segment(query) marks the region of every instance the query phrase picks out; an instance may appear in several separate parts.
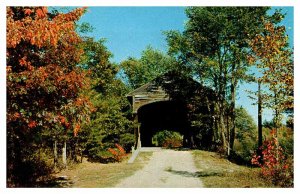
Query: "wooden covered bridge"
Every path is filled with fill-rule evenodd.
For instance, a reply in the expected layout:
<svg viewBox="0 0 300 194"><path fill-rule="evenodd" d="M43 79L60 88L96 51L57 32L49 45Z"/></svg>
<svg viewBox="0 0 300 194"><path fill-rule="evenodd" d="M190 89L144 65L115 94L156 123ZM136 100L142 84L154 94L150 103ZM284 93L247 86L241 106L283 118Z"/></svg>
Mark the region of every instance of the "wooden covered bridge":
<svg viewBox="0 0 300 194"><path fill-rule="evenodd" d="M135 149L142 147L152 147L152 138L155 133L162 130L176 131L183 135L183 146L190 147L195 144L195 136L196 136L194 128L191 123L194 118L192 113L208 114L208 109L211 109L209 101L202 103L206 100L210 100L213 92L207 88L190 78L174 72L169 72L136 89L127 94L127 97L131 104L133 117L138 124L134 131L135 137ZM212 122L206 118L207 123L212 127Z"/></svg>

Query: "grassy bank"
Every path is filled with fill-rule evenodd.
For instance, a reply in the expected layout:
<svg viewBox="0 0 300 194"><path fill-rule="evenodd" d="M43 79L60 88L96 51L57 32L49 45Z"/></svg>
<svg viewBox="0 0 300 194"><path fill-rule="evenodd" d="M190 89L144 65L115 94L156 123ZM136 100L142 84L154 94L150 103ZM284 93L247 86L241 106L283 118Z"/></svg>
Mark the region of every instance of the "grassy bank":
<svg viewBox="0 0 300 194"><path fill-rule="evenodd" d="M257 187L275 187L267 183L259 175L259 168L254 168L243 166L237 165L219 156L217 153L198 150L194 150L193 154L196 166L199 170L199 176L203 183L205 187L212 188L245 188L252 187L250 188Z"/></svg>
<svg viewBox="0 0 300 194"><path fill-rule="evenodd" d="M93 163L85 161L82 163L77 165L70 169L65 170L55 175L57 177L67 177L70 182L63 187L89 188L103 188L112 187L118 183L122 179L129 176L133 175L135 171L141 169L147 162L150 158L153 152L141 152L133 164L128 164L126 159L120 163L111 163L107 164Z"/></svg>

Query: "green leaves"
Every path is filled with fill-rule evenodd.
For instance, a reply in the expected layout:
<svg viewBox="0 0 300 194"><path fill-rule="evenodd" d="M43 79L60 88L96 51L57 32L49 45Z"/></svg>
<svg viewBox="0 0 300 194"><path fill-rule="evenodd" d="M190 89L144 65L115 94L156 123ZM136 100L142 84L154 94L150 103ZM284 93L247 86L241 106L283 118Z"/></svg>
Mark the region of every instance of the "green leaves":
<svg viewBox="0 0 300 194"><path fill-rule="evenodd" d="M176 64L175 59L169 56L158 50L153 49L152 47L148 46L142 53L141 57L140 59L130 58L124 61L122 61L120 65L125 75L125 80L128 80L128 85L132 88L134 89L139 87L144 84L165 73L172 68Z"/></svg>

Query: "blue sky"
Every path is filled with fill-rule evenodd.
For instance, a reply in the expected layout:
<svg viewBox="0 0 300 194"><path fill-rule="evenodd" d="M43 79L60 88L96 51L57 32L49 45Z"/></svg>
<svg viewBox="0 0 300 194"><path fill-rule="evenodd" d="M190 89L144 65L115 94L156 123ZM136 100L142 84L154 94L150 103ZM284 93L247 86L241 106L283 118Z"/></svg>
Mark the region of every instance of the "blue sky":
<svg viewBox="0 0 300 194"><path fill-rule="evenodd" d="M107 48L112 52L114 56L112 59L113 62L119 62L126 59L130 56L135 57L139 57L142 51L149 45L155 48L166 52L168 48L165 40L165 36L161 32L168 30L175 30L184 31L184 25L187 20L185 13L185 7L89 7L89 11L81 18L80 22L88 22L95 28L93 32L88 35L93 36L97 39L105 38ZM238 90L237 105L241 105L246 108L255 120L257 120L257 106L252 105L253 102L248 98L248 93L244 90L257 90L257 84L242 84ZM287 14L285 18L282 22L286 27L290 40L290 45L293 46L294 38L293 32L295 27L293 26L294 20L293 7L272 7L271 13L277 8L281 8L283 13ZM263 111L263 119L270 120L272 117L272 112L267 110Z"/></svg>
<svg viewBox="0 0 300 194"><path fill-rule="evenodd" d="M89 22L96 29L90 34L97 38L106 38L107 40L106 45L110 51L114 54L112 61L119 62L129 57L129 56L140 57L141 51L145 49L147 45L151 45L155 48L165 51L167 50L167 45L165 41L165 38L161 32L174 29L183 31L184 27L184 23L187 19L184 12L184 7L89 7L89 12L82 17L80 21Z"/></svg>

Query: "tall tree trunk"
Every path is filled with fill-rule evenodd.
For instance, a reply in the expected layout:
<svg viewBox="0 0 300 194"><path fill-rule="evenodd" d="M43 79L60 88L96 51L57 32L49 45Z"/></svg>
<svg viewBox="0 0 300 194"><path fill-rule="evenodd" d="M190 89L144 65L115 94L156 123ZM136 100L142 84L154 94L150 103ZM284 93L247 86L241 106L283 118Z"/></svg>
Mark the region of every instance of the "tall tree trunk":
<svg viewBox="0 0 300 194"><path fill-rule="evenodd" d="M220 130L221 139L223 150L226 150L227 146L226 134L225 127L224 113L223 108L224 108L222 104L224 102L218 102L218 113L219 117L218 122L219 120L219 132Z"/></svg>
<svg viewBox="0 0 300 194"><path fill-rule="evenodd" d="M66 140L64 140L64 142L62 152L62 160L64 168L66 168L67 164L67 154L66 150L67 152L66 144Z"/></svg>
<svg viewBox="0 0 300 194"><path fill-rule="evenodd" d="M231 124L229 138L229 148L228 155L230 155L231 151L233 151L235 136L235 131L236 125L235 118L236 120L235 106L235 102L236 90L237 80L232 75L231 82L231 99L230 112Z"/></svg>
<svg viewBox="0 0 300 194"><path fill-rule="evenodd" d="M261 148L262 144L262 107L261 90L261 83L262 82L258 81L258 144L257 155L260 156L259 161L262 162L263 160L262 152Z"/></svg>

